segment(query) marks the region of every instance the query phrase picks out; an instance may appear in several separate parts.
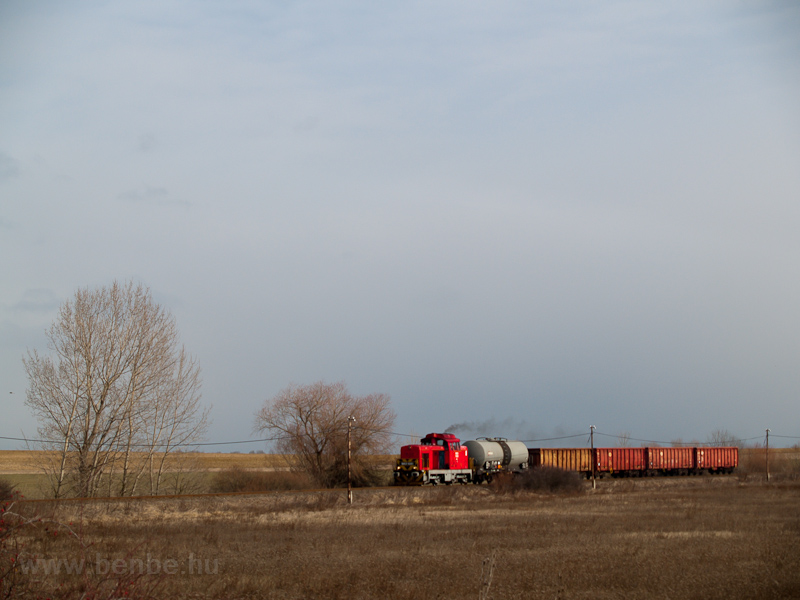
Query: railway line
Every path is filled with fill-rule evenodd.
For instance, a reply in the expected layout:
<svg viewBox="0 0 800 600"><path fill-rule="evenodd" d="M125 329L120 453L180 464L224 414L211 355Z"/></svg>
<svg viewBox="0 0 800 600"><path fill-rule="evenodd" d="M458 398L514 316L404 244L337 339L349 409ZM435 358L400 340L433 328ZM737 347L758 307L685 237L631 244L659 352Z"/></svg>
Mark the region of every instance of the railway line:
<svg viewBox="0 0 800 600"><path fill-rule="evenodd" d="M327 494L340 494L346 498L347 488L315 488L313 489L282 490L201 493L189 494L149 495L131 496L52 498L21 498L15 503L24 504L68 504L91 503L134 503L161 502L175 500L196 500L200 499L248 497L286 497L296 495ZM610 489L623 488L632 484L639 488L671 488L684 486L688 484L697 484L701 481L714 481L723 482L738 481L736 475L704 476L681 475L666 478L622 479L602 477L598 480L603 488ZM391 491L398 494L431 493L441 490L443 486L402 486L384 486L353 488L354 494L372 493L383 491ZM444 486L451 488L458 486Z"/></svg>

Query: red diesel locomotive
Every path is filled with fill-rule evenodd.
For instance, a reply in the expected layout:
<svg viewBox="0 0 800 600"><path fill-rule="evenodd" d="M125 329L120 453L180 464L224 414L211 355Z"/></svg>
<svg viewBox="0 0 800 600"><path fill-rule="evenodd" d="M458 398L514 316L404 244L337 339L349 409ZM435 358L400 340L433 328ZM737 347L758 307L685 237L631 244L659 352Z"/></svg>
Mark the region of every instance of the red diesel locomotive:
<svg viewBox="0 0 800 600"><path fill-rule="evenodd" d="M463 483L471 480L471 472L469 468L468 451L454 435L446 433L431 433L421 440L419 444L403 446L394 473L395 483L401 485L414 485L444 483L449 484L455 482Z"/></svg>

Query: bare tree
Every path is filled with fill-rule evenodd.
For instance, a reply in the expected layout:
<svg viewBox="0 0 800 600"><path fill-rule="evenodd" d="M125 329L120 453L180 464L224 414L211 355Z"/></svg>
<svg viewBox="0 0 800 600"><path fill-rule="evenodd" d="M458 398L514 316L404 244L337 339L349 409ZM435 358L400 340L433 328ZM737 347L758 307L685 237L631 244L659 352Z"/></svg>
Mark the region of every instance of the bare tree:
<svg viewBox="0 0 800 600"><path fill-rule="evenodd" d="M733 446L739 446L741 441L741 440L726 429L722 428L713 430L707 439L707 445L720 447Z"/></svg>
<svg viewBox="0 0 800 600"><path fill-rule="evenodd" d="M356 419L351 435L352 462L356 479L368 479L373 470L366 458L370 455L389 453L394 438L391 432L396 416L390 405L390 397L381 393L360 397L352 396L343 382L327 384L322 381L308 385L291 385L266 402L256 415L255 430L276 436L275 447L279 452L289 455L295 467L307 472L321 486L332 487L346 483L347 428L350 415Z"/></svg>
<svg viewBox="0 0 800 600"><path fill-rule="evenodd" d="M630 447L631 437L630 432L626 431L618 434L617 437L617 446L624 448Z"/></svg>
<svg viewBox="0 0 800 600"><path fill-rule="evenodd" d="M23 361L29 381L26 403L38 420L42 448L49 450L47 468L55 498L71 494L86 496L96 495L105 476L105 488L110 494L129 495L134 493L145 470L150 469L150 492L157 493L167 457L176 447L198 441L207 427L207 412L200 404L200 368L179 344L174 318L152 299L149 289L140 285L114 283L109 287L78 290L73 299L63 304L55 321L46 333L50 355L43 356L33 349Z"/></svg>

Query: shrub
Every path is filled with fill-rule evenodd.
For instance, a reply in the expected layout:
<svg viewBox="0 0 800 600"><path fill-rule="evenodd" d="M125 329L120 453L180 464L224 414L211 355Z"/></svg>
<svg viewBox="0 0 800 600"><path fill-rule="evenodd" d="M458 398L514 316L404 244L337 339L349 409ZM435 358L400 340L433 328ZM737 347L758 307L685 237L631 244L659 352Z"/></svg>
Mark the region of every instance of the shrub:
<svg viewBox="0 0 800 600"><path fill-rule="evenodd" d="M542 466L543 467L532 468L517 476L513 480L514 487L525 490L536 491L544 491L553 493L558 492L578 492L583 491L584 487L582 478L579 473L562 469L556 467Z"/></svg>
<svg viewBox="0 0 800 600"><path fill-rule="evenodd" d="M15 486L8 481L4 479L0 479L0 505L6 502L14 499L19 496L19 493L15 491Z"/></svg>
<svg viewBox="0 0 800 600"><path fill-rule="evenodd" d="M243 469L239 467L234 467L217 472L211 482L211 491L218 493L296 490L310 489L313 487L311 479L303 473L288 471L252 471Z"/></svg>

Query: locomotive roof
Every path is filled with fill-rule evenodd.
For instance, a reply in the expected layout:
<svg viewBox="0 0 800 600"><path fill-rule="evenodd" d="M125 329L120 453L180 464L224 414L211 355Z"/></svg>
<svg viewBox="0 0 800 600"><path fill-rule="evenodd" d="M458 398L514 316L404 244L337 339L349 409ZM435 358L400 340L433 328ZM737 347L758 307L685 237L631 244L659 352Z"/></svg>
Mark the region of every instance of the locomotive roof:
<svg viewBox="0 0 800 600"><path fill-rule="evenodd" d="M450 433L429 433L422 439L442 439L448 441L459 441L459 439L454 435Z"/></svg>

